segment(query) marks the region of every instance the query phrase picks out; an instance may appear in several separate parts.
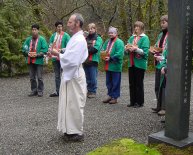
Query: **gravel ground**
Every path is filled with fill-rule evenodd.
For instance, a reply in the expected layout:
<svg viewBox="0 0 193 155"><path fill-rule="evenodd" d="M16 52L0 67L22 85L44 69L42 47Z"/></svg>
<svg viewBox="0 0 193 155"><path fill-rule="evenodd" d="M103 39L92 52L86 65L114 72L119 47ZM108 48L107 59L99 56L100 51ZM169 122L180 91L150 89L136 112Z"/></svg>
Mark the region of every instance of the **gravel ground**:
<svg viewBox="0 0 193 155"><path fill-rule="evenodd" d="M159 122L164 118L158 116L151 111L151 108L156 106L154 91L154 73L147 73L145 77L145 107L136 109L125 107L129 102L129 95L128 78L126 73L122 73L122 82L121 97L118 104L114 105L104 104L100 101L106 97L105 76L104 72L99 74L97 99L87 99L85 110L85 120L84 125L85 137L85 141L80 143L73 143L65 142L63 138L63 134L57 131L56 127L57 123L57 118L58 98L50 98L48 95L54 91L54 74L44 74L45 91L43 97L28 97L27 95L30 89L29 80L28 76L25 77L0 79L0 155L17 154L34 154L49 155L47 154L55 155L84 155L90 151L113 140L126 137L127 138L131 138L141 143L147 143L148 135L164 129L164 125ZM190 129L191 133L193 130L193 104L191 101Z"/></svg>

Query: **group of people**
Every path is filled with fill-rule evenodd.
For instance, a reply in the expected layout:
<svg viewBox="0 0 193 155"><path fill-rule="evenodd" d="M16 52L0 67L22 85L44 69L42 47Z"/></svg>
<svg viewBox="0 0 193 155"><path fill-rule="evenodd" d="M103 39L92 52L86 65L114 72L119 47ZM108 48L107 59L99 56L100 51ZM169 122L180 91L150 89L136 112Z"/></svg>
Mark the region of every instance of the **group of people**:
<svg viewBox="0 0 193 155"><path fill-rule="evenodd" d="M166 82L166 78L167 48L167 38L168 34L167 29L168 18L167 15L161 17L161 23L162 31L157 40L155 47L161 48L161 51L157 51L156 48L150 49L150 42L148 36L144 33L145 29L144 24L140 21L135 22L133 35L128 40L126 46L124 43L118 36L118 32L117 28L111 26L108 30L108 34L109 38L103 43L103 40L97 32L96 24L92 23L88 24L88 32L82 30L84 21L82 14L76 13L71 15L68 21L67 26L72 36L63 31L63 22L58 20L55 24L56 32L52 34L48 46L44 37L39 34L39 25L35 24L32 25L32 36L28 37L24 43L22 51L29 67L29 71L31 86L31 91L29 96L43 96L44 85L42 77L43 65L43 60L45 55L52 60L55 76L55 83L56 91L49 96L54 97L59 96L58 117L58 122L57 129L63 132L66 139L70 141L82 141L84 138L83 130L84 112L84 107L86 102L86 98L95 98L97 93L97 87L98 65L99 64L101 51L105 53L105 57L100 61L103 61L106 74L107 97L103 101L103 103L116 104L120 95L121 75L124 55L128 56L128 69L130 98L130 103L126 106L138 108L144 106L144 75L147 68L149 50L154 55L156 68L155 85L155 90L157 101L157 107L151 109L155 112L163 114L164 107L162 99ZM35 80L37 75L38 82Z"/></svg>

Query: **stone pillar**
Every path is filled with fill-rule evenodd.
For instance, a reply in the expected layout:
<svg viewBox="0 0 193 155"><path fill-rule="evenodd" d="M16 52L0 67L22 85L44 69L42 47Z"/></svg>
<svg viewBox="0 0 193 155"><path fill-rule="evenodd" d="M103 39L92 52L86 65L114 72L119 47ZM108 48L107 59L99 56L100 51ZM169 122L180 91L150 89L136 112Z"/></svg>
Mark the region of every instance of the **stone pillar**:
<svg viewBox="0 0 193 155"><path fill-rule="evenodd" d="M169 0L168 3L169 29L168 27L169 32L168 39L168 59L167 65L168 69L166 87L166 94L165 98L166 108L165 129L164 133L163 131L149 136L149 142L164 142L173 145L177 146L182 147L193 144L193 134L189 132L189 126L190 104L191 78L192 60L192 47L193 25L193 0Z"/></svg>

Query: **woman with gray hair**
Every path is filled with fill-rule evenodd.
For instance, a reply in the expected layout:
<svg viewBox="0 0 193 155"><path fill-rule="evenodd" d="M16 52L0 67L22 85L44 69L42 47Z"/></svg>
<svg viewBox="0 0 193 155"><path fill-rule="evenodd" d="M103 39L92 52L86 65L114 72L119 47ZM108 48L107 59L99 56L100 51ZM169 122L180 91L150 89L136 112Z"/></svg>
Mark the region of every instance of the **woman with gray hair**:
<svg viewBox="0 0 193 155"><path fill-rule="evenodd" d="M117 102L117 98L120 97L120 92L121 76L123 59L124 51L124 44L122 40L118 38L118 36L117 29L114 27L110 27L108 32L109 38L104 44L102 50L106 52L106 56L104 60L105 65L106 77L106 84L108 91L108 96L104 101L103 99L103 103L116 104Z"/></svg>

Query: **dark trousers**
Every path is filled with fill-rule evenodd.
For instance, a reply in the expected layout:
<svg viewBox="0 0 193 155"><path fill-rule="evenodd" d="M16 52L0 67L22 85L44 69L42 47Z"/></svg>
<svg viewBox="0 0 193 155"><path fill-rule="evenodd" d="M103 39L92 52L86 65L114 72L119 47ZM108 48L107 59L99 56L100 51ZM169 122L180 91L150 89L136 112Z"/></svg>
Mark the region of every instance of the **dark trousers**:
<svg viewBox="0 0 193 155"><path fill-rule="evenodd" d="M61 70L60 61L59 61L55 60L57 61L52 61L53 66L55 75L55 86L57 94L59 94L60 85L61 81Z"/></svg>
<svg viewBox="0 0 193 155"><path fill-rule="evenodd" d="M34 92L43 92L44 88L43 77L42 79L43 69L43 65L31 64L29 64L29 71L31 86L31 91ZM37 75L38 83L37 85L36 77Z"/></svg>
<svg viewBox="0 0 193 155"><path fill-rule="evenodd" d="M129 75L129 80L130 96L130 105L136 105L134 104L143 105L144 103L144 78L145 70L143 69L137 68L133 66L134 67L129 67L128 71Z"/></svg>
<svg viewBox="0 0 193 155"><path fill-rule="evenodd" d="M158 101L159 93L160 85L161 71L160 69L156 69L155 72L155 90L156 98Z"/></svg>
<svg viewBox="0 0 193 155"><path fill-rule="evenodd" d="M166 79L164 76L164 78L159 89L158 97L157 104L157 109L161 110L165 110L165 91L166 83Z"/></svg>
<svg viewBox="0 0 193 155"><path fill-rule="evenodd" d="M87 87L88 92L95 93L96 93L97 87L97 80L98 70L97 66L86 66L85 64L84 69L86 77Z"/></svg>
<svg viewBox="0 0 193 155"><path fill-rule="evenodd" d="M120 93L121 77L121 72L106 71L106 85L108 90L108 94L111 98L118 99L116 98L120 97Z"/></svg>

